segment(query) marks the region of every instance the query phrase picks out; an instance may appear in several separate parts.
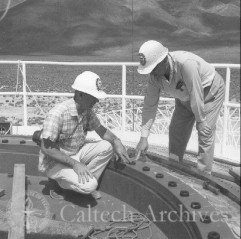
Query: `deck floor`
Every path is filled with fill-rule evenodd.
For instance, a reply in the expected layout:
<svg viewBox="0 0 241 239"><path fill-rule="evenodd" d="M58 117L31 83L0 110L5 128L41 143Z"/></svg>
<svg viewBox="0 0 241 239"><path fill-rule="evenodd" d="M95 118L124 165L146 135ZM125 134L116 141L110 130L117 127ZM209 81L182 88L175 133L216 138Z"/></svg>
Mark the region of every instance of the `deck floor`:
<svg viewBox="0 0 241 239"><path fill-rule="evenodd" d="M45 215L51 219L56 221L60 221L68 223L81 224L87 227L93 225L97 227L103 227L108 225L111 217L110 215L115 215L115 219L120 219L129 214L127 212L137 212L133 207L105 193L101 192L103 198L96 200L91 196L80 195L80 194L66 190L64 193L64 200L54 200L49 195L48 179L40 176L27 176L27 194L30 199L30 203L28 200L28 206L27 213L36 213L36 216L40 215ZM0 211L5 211L7 204L11 197L12 182L12 178L5 174L0 174L0 186L7 190L4 196L0 198ZM151 228L153 235L152 239L168 239L153 223ZM139 232L138 238L148 238L149 230L146 229ZM106 232L100 235L104 236ZM0 218L0 224L1 222L1 216Z"/></svg>

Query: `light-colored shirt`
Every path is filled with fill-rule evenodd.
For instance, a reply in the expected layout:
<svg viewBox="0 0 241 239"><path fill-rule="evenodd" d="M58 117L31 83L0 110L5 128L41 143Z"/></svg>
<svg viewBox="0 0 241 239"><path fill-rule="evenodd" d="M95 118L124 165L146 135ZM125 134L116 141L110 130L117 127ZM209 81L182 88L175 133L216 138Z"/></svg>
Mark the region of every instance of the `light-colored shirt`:
<svg viewBox="0 0 241 239"><path fill-rule="evenodd" d="M95 113L91 109L87 114L87 111L82 114L83 115L78 115L75 102L73 98L56 105L53 109L52 108L49 112L44 122L43 127L43 131L41 135L42 139L49 139L53 142L57 143L59 150L70 156L76 154L84 144L86 139L87 131L92 131L97 129L101 124ZM54 165L56 161L49 159L40 151L40 162L39 166L41 169L41 171L45 171L49 167Z"/></svg>
<svg viewBox="0 0 241 239"><path fill-rule="evenodd" d="M166 93L172 97L177 98L184 102L190 101L191 108L197 122L201 122L205 120L204 103L204 88L205 88L211 85L215 76L215 68L200 57L192 53L183 51L169 52L168 59L171 67L170 72L170 77L169 82L165 77L159 78L155 75L151 73L150 78L148 82L147 87L142 114L142 124L144 128L146 124L149 125L148 122L153 122L156 116L157 109L160 95L162 91Z"/></svg>

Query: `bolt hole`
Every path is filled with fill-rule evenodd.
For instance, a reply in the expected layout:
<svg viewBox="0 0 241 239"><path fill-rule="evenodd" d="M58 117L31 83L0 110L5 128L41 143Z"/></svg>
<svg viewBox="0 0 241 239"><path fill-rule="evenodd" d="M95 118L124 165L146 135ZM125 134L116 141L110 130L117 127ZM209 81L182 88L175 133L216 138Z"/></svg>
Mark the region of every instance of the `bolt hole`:
<svg viewBox="0 0 241 239"><path fill-rule="evenodd" d="M156 178L160 178L158 179L163 178L164 178L164 175L160 173L157 173L156 176Z"/></svg>
<svg viewBox="0 0 241 239"><path fill-rule="evenodd" d="M192 202L191 205L192 208L195 209L200 209L201 208L201 204L198 202Z"/></svg>
<svg viewBox="0 0 241 239"><path fill-rule="evenodd" d="M145 172L150 171L150 168L146 166L144 168L143 166L143 171L147 171Z"/></svg>
<svg viewBox="0 0 241 239"><path fill-rule="evenodd" d="M180 192L180 196L183 197L189 197L190 193L189 195L189 191L183 190L181 191Z"/></svg>
<svg viewBox="0 0 241 239"><path fill-rule="evenodd" d="M168 184L169 187L177 187L177 183L174 181L169 181Z"/></svg>
<svg viewBox="0 0 241 239"><path fill-rule="evenodd" d="M202 215L200 221L203 223L207 224L211 223L211 219L209 215Z"/></svg>
<svg viewBox="0 0 241 239"><path fill-rule="evenodd" d="M213 232L209 232L208 237L208 239L220 239L220 234L217 232L211 231Z"/></svg>

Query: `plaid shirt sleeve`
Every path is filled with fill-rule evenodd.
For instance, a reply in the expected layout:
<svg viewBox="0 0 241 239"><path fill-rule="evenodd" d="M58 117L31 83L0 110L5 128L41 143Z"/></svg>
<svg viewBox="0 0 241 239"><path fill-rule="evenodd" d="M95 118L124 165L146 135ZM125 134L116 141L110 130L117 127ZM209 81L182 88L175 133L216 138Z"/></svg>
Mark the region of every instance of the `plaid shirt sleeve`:
<svg viewBox="0 0 241 239"><path fill-rule="evenodd" d="M97 129L101 124L96 114L92 111L91 112L90 118L89 122L88 131L92 131Z"/></svg>
<svg viewBox="0 0 241 239"><path fill-rule="evenodd" d="M61 132L63 122L62 121L61 112L58 111L58 109L52 109L48 114L44 122L43 127L42 138L43 138L47 139L48 137L51 141L55 142L58 140L60 132Z"/></svg>

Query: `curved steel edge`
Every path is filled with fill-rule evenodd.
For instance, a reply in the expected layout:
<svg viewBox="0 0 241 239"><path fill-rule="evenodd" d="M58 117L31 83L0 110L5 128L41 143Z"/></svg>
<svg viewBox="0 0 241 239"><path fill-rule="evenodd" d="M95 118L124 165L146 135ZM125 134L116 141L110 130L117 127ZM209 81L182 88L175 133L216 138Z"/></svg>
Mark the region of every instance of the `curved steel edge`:
<svg viewBox="0 0 241 239"><path fill-rule="evenodd" d="M240 186L234 183L229 182L227 181L202 172L191 166L187 166L184 164L170 160L169 159L168 157L158 155L154 153L149 153L148 151L148 157L152 160L159 165L166 167L170 169L174 169L182 173L185 173L196 178L204 181L208 181L211 185L219 189L221 193L225 195L235 202L240 205L241 201L240 200Z"/></svg>
<svg viewBox="0 0 241 239"><path fill-rule="evenodd" d="M240 194L240 186L231 183L224 180L201 172L190 166L189 167L183 164L174 161L170 161L168 157L158 155L158 154L148 152L149 158L159 165L167 167L171 169L174 169L183 173L187 173L189 175L204 181L209 181L213 186L219 188L221 193L222 193L238 204L241 205ZM16 145L21 145L25 147L16 147L15 152L26 152L26 149L28 149L28 152L34 154L39 152L39 148L32 140L30 136L0 136L0 151L8 148L7 144Z"/></svg>
<svg viewBox="0 0 241 239"><path fill-rule="evenodd" d="M158 155L158 154L148 152L149 158L159 165L167 167L171 169L174 169L183 173L187 173L189 175L204 181L209 181L213 186L219 188L221 193L222 193L238 204L241 205L240 194L240 186L231 183L227 181L201 172L190 166L189 167L183 164L174 161L170 161L168 157ZM7 144L16 145L21 145L25 147L16 147L15 152L25 152L28 147L28 152L34 154L39 151L39 147L33 142L30 136L9 136L0 136L0 151L8 148Z"/></svg>
<svg viewBox="0 0 241 239"><path fill-rule="evenodd" d="M186 222L184 221L185 225L194 236L190 238L196 238L209 239L208 234L214 232L220 234L220 238L226 238L233 239L235 238L233 234L230 229L221 217L218 218L217 222L205 223L201 222L202 217L206 215L210 215L216 212L216 210L210 203L194 190L190 187L171 175L165 172L165 167L161 167L160 165L148 165L150 171L143 171L143 167L147 167L147 163L137 162L136 161L136 165L124 165L120 163L118 164L111 162L108 169L136 181L151 190L170 204L172 208L178 210L180 205L183 205L183 209L189 211L190 218L194 219L192 215L196 215L195 217L196 221ZM181 197L180 194L181 191L189 191L189 197ZM201 204L201 209L193 209L193 205L197 204ZM157 178L156 175L160 173L165 177L161 178ZM173 184L169 182L176 182L176 186L169 186ZM131 205L134 207L136 205Z"/></svg>
<svg viewBox="0 0 241 239"><path fill-rule="evenodd" d="M195 211L191 206L192 203L200 203L203 208L209 208L209 212L216 210L204 199L191 188L176 178L165 172L165 167L166 167L189 174L196 178L207 181L208 180L220 188L222 193L223 193L238 203L240 203L240 196L231 191L224 182L206 174L198 173L193 169L181 164L170 161L149 153L149 157L158 164L148 165L149 170L143 172L143 167L147 166L147 163L138 162L134 165L124 165L122 164L116 165L112 161L108 168L109 171L122 175L135 181L150 189L160 197L165 199L174 208L178 208L179 205L183 205L185 210L186 208L191 215ZM230 239L235 238L232 233L229 227L221 220L217 222L213 222L208 224L202 223L199 219L193 223L186 223L186 225L197 237L193 238L199 238L206 239L211 231L215 231L221 235L221 238L228 238ZM39 148L32 142L30 137L14 137L5 137L1 138L9 141L4 143L0 140L0 149L7 149L9 145L15 146L18 145L22 147L13 148L18 152L22 148L23 152L30 151L32 150L35 155ZM190 196L184 198L180 197L180 190L185 190L190 192ZM172 181L178 184L176 187L170 187L167 183ZM164 178L156 178L156 173L160 173L164 175ZM21 140L26 140L24 144L20 143ZM163 194L164 191L168 194Z"/></svg>

